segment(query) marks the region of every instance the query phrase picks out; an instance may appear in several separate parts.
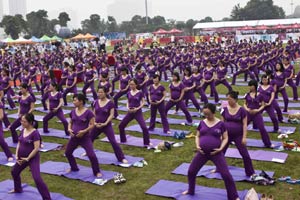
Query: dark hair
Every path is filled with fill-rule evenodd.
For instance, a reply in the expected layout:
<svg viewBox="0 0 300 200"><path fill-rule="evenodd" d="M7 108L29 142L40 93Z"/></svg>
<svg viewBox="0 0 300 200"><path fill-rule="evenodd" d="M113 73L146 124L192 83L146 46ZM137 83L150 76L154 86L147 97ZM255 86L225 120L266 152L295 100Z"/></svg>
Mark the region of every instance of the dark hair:
<svg viewBox="0 0 300 200"><path fill-rule="evenodd" d="M178 82L179 80L180 82L180 76L178 72L174 72L172 75L172 76L176 76Z"/></svg>
<svg viewBox="0 0 300 200"><path fill-rule="evenodd" d="M73 99L77 98L78 100L83 102L83 104L84 106L87 100L86 96L84 94L80 93L79 94L75 94L73 97Z"/></svg>
<svg viewBox="0 0 300 200"><path fill-rule="evenodd" d="M135 71L137 71L141 70L142 66L143 65L139 64L135 67Z"/></svg>
<svg viewBox="0 0 300 200"><path fill-rule="evenodd" d="M101 73L101 77L105 79L108 77L108 73Z"/></svg>
<svg viewBox="0 0 300 200"><path fill-rule="evenodd" d="M275 65L279 64L280 65L280 69L278 71L275 66L275 69L277 71L284 72L284 67L283 63L279 62Z"/></svg>
<svg viewBox="0 0 300 200"><path fill-rule="evenodd" d="M60 89L57 83L55 82L51 82L51 85L58 91L60 91Z"/></svg>
<svg viewBox="0 0 300 200"><path fill-rule="evenodd" d="M262 79L267 78L268 82L268 84L270 84L270 80L267 74L263 74L265 75L262 75L260 84L262 85L263 83L262 84Z"/></svg>
<svg viewBox="0 0 300 200"><path fill-rule="evenodd" d="M126 67L122 67L120 70L121 72L124 71L128 74L128 68Z"/></svg>
<svg viewBox="0 0 300 200"><path fill-rule="evenodd" d="M9 75L9 70L5 68L4 67L3 71L8 77Z"/></svg>
<svg viewBox="0 0 300 200"><path fill-rule="evenodd" d="M137 86L138 84L138 82L136 78L134 78L129 81L129 82L133 81Z"/></svg>
<svg viewBox="0 0 300 200"><path fill-rule="evenodd" d="M38 123L35 119L34 115L32 113L28 113L23 116L26 120L27 121L36 129L38 128Z"/></svg>
<svg viewBox="0 0 300 200"><path fill-rule="evenodd" d="M67 62L65 62L63 63L64 67L69 67L71 65Z"/></svg>
<svg viewBox="0 0 300 200"><path fill-rule="evenodd" d="M237 91L230 91L227 93L227 97L228 96L236 100L238 100L238 98L239 92Z"/></svg>
<svg viewBox="0 0 300 200"><path fill-rule="evenodd" d="M102 86L99 86L98 88L98 92L101 88L103 90L106 95L108 91L106 87Z"/></svg>
<svg viewBox="0 0 300 200"><path fill-rule="evenodd" d="M26 84L24 82L21 86L21 88L26 89L28 90L29 86Z"/></svg>
<svg viewBox="0 0 300 200"><path fill-rule="evenodd" d="M203 109L209 109L214 115L216 111L216 105L211 103L208 103L204 105Z"/></svg>
<svg viewBox="0 0 300 200"><path fill-rule="evenodd" d="M255 88L257 91L258 83L256 80L253 79L248 82L248 86L255 86Z"/></svg>
<svg viewBox="0 0 300 200"><path fill-rule="evenodd" d="M154 74L153 79L154 79L158 78L160 82L161 80L161 76L158 74Z"/></svg>
<svg viewBox="0 0 300 200"><path fill-rule="evenodd" d="M186 70L188 73L189 78L192 74L192 71L190 67L187 67L183 70Z"/></svg>

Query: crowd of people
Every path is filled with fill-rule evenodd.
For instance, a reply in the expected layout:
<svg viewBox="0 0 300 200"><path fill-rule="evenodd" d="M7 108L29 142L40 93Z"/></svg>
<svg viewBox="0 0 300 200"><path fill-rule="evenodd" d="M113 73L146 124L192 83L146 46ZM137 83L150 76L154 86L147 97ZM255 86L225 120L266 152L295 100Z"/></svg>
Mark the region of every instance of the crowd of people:
<svg viewBox="0 0 300 200"><path fill-rule="evenodd" d="M298 94L297 87L300 81L300 71L297 76L293 64L300 49L300 42L290 40L286 46L279 40L275 42L260 41L256 42L239 41L241 42L226 41L226 45L204 42L182 46L174 44L163 47L156 46L147 51L140 47L135 50L119 48L111 53L115 61L112 67L109 62L107 53L84 47L73 48L68 45L64 45L52 51L38 49L33 46L23 49L18 49L13 53L4 51L0 57L1 72L0 89L0 118L6 128L10 130L14 143L17 143L16 158L17 163L12 170L15 186L13 192L22 192L20 174L23 169L29 166L39 191L44 199L50 199L49 191L39 175L39 154L38 149L42 143L41 138L36 128L36 123L32 114L35 108L36 95L40 94L43 107L48 112L43 120L43 133L49 133L48 121L54 117L58 117L64 127L65 134L70 137L65 154L70 164L70 171L79 171L73 152L79 144L84 148L91 163L93 173L97 178L102 176L93 148L93 142L102 132L106 134L114 150L117 160L124 163L128 163L120 146L116 141L112 123L113 119L122 120L118 127L121 142L127 142L125 129L129 122L135 119L141 127L143 134L143 145L152 146L149 132L155 128L157 111L159 112L165 134L171 134L167 116L171 108L175 107L174 114L180 109L184 113L186 120L185 125L192 125L195 120L191 115L187 105L190 99L194 107L204 119L198 124L196 145L197 153L190 166L188 175L189 183L189 189L184 194L194 194L196 174L208 159L213 161L224 179L229 200L238 199L236 188L228 169L224 156L230 142L234 142L242 155L247 176L255 175L249 154L245 145L247 138L247 126L251 121L259 131L265 147L269 148L273 147L262 119L262 112L266 111L272 120L275 132L279 132L279 123L283 121L282 112L287 112L289 100L286 90L287 85L291 86L293 93L293 100L298 101ZM239 92L233 90L232 85L236 85L236 79L240 73L244 75L244 81L248 82L249 90L245 96L245 103L242 107L237 103ZM216 105L220 104L218 85L224 85L227 89L228 106L221 111L222 120L215 117ZM10 162L14 159L4 139L2 124L0 124L0 144ZM70 103L67 97L69 93L73 94L73 99L74 108L71 112L69 122L67 121L62 108ZM127 97L127 112L124 118L120 118L118 112L118 103L121 97ZM6 100L10 109L17 109L18 118L10 123L5 112ZM144 106L150 107L150 125L147 127L142 110ZM62 76L58 83L53 73L54 68L62 69ZM284 107L282 111L277 101L278 93L284 98ZM86 106L88 92L92 93L93 104ZM16 131L21 124L24 128L19 135ZM214 97L214 104L208 102L208 97ZM84 85L82 91L77 84L82 81ZM170 88L166 88L162 82L168 82ZM200 101L204 103L204 107L200 106ZM232 76L232 83L228 81ZM14 85L9 85L12 80ZM33 90L33 84L37 92ZM208 95L206 91L209 86Z"/></svg>

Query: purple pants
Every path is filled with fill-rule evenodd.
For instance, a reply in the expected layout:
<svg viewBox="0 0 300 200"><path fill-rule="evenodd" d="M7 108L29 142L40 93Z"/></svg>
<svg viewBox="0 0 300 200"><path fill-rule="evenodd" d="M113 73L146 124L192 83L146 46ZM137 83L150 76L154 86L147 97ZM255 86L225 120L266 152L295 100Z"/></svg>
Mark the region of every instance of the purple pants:
<svg viewBox="0 0 300 200"><path fill-rule="evenodd" d="M274 99L272 103L273 107L276 112L277 116L279 122L283 122L283 115L279 105L277 101L277 100Z"/></svg>
<svg viewBox="0 0 300 200"><path fill-rule="evenodd" d="M216 104L217 103L219 102L219 98L215 85L215 81L212 81L209 83L206 82L204 83L202 89L203 87L203 90L204 92L209 85L211 89L212 94L213 93L215 100Z"/></svg>
<svg viewBox="0 0 300 200"><path fill-rule="evenodd" d="M222 79L224 80L216 80L215 84L216 88L219 84L222 84L227 88L229 92L232 91L232 87L231 86L226 79Z"/></svg>
<svg viewBox="0 0 300 200"><path fill-rule="evenodd" d="M86 97L86 91L90 86L93 96L94 100L98 99L97 98L97 94L94 86L94 81L90 83L85 83L83 89L82 88L82 92Z"/></svg>
<svg viewBox="0 0 300 200"><path fill-rule="evenodd" d="M4 152L7 158L13 157L12 156L12 154L4 138L3 127L2 129L2 124L0 121L0 145Z"/></svg>
<svg viewBox="0 0 300 200"><path fill-rule="evenodd" d="M254 115L250 115L252 114L247 113L248 125L252 120L253 124L256 124L256 127L259 129L262 139L263 142L266 147L271 147L271 143L270 138L265 128L262 115L260 114L262 113L257 113Z"/></svg>
<svg viewBox="0 0 300 200"><path fill-rule="evenodd" d="M64 92L63 91L63 95L64 105L67 105L67 95L68 93L72 93L77 94L77 89L76 84L74 87L70 88L66 88Z"/></svg>
<svg viewBox="0 0 300 200"><path fill-rule="evenodd" d="M20 81L20 75L22 74L18 74L13 76L14 88L16 88L16 80L19 79Z"/></svg>
<svg viewBox="0 0 300 200"><path fill-rule="evenodd" d="M274 131L278 131L279 129L279 122L275 114L275 109L274 111L273 102L271 105L264 108L264 109L268 114L270 117L274 127Z"/></svg>
<svg viewBox="0 0 300 200"><path fill-rule="evenodd" d="M279 97L278 96L278 93L281 93L282 96L284 101L284 108L283 112L287 112L288 105L289 101L287 93L285 88L284 88L280 90L278 90L276 91L275 96Z"/></svg>
<svg viewBox="0 0 300 200"><path fill-rule="evenodd" d="M7 113L5 112L3 112L3 119L2 120L6 128L10 126L10 121L8 120Z"/></svg>
<svg viewBox="0 0 300 200"><path fill-rule="evenodd" d="M201 109L199 104L196 98L195 97L195 96L192 90L190 91L185 92L184 97L186 105L187 107L188 105L188 101L191 100L193 104L198 111Z"/></svg>
<svg viewBox="0 0 300 200"><path fill-rule="evenodd" d="M18 135L16 130L20 125L21 127L21 117L18 118L11 124L10 129L12 137L13 143L18 143Z"/></svg>
<svg viewBox="0 0 300 200"><path fill-rule="evenodd" d="M193 121L191 116L184 102L182 100L178 102L174 102L168 101L166 105L166 110L165 112L167 117L168 110L169 111L173 106L177 106L180 110L181 109L185 115L186 119L188 123L192 123L192 121Z"/></svg>
<svg viewBox="0 0 300 200"><path fill-rule="evenodd" d="M293 94L293 99L297 101L298 100L298 96L297 87L293 80L292 79L288 79L287 82L287 83L291 88L292 86Z"/></svg>
<svg viewBox="0 0 300 200"><path fill-rule="evenodd" d="M127 94L128 90L124 91L119 91L113 98L115 106L114 118L115 117L119 116L118 115L118 111L117 110L118 106L118 102L119 98L120 98L125 95Z"/></svg>
<svg viewBox="0 0 300 200"><path fill-rule="evenodd" d="M42 96L42 99L41 100L44 110L48 110L46 103L46 101L49 97L50 92L46 92L48 93L44 93Z"/></svg>
<svg viewBox="0 0 300 200"><path fill-rule="evenodd" d="M115 81L116 83L119 79L120 81L120 75L117 75L113 78L112 83L112 92L114 92L115 88Z"/></svg>
<svg viewBox="0 0 300 200"><path fill-rule="evenodd" d="M115 135L111 122L110 124L104 127L100 128L94 127L91 132L91 135L92 143L103 131L104 133L108 139L113 148L114 152L116 157L119 162L122 162L123 158L124 160L125 158L124 154L120 146L117 142L115 138Z"/></svg>
<svg viewBox="0 0 300 200"><path fill-rule="evenodd" d="M234 74L232 80L232 85L235 85L236 81L236 77L239 75L244 73L245 75L245 80L243 81L246 81L246 74L250 76L251 79L255 79L255 77L252 72L251 72L248 70L242 71L244 70L240 70L235 73Z"/></svg>
<svg viewBox="0 0 300 200"><path fill-rule="evenodd" d="M60 92L61 91L63 91L63 87L66 83L66 78L62 79L61 79L58 85L59 85Z"/></svg>
<svg viewBox="0 0 300 200"><path fill-rule="evenodd" d="M11 172L14 182L14 188L15 192L20 193L23 191L21 183L21 179L20 175L23 170L28 166L30 167L30 170L35 183L37 188L43 199L44 200L51 200L50 194L47 186L44 182L41 176L40 171L40 157L38 153L37 155L30 160L30 161L25 163L21 165L15 164Z"/></svg>
<svg viewBox="0 0 300 200"><path fill-rule="evenodd" d="M15 108L16 107L14 102L11 97L12 96L16 95L15 94L11 87L10 87L5 91L4 96L6 93L7 97L7 100L9 104L9 105L11 108Z"/></svg>
<svg viewBox="0 0 300 200"><path fill-rule="evenodd" d="M165 105L164 101L158 105L151 105L150 110L150 123L149 130L153 130L155 128L156 118L157 110L159 111L162 122L163 129L164 133L167 133L169 130L170 132L169 125L166 114L165 109Z"/></svg>
<svg viewBox="0 0 300 200"><path fill-rule="evenodd" d="M228 168L223 152L217 154L213 156L207 154L203 156L199 151L195 156L188 170L188 181L189 185L188 192L192 196L195 192L196 176L199 171L204 165L208 160L210 160L216 165L217 169L220 169L220 173L224 181L227 192L227 196L228 200L235 200L239 197L238 196L235 184L231 175L228 169Z"/></svg>
<svg viewBox="0 0 300 200"><path fill-rule="evenodd" d="M127 139L126 137L125 128L128 124L128 123L134 119L137 121L141 128L143 132L143 139L144 145L149 145L150 143L149 134L143 115L142 111L141 109L134 113L127 113L126 115L119 125L119 130L121 142L126 143Z"/></svg>
<svg viewBox="0 0 300 200"><path fill-rule="evenodd" d="M148 91L147 84L146 82L143 87L140 88L140 87L137 89L141 90L144 95L144 97L149 105L150 103L149 98L148 93L149 95Z"/></svg>
<svg viewBox="0 0 300 200"><path fill-rule="evenodd" d="M37 84L37 80L36 76L32 77L31 79L34 83L36 87L37 91L40 91L41 88L40 87L38 83Z"/></svg>
<svg viewBox="0 0 300 200"><path fill-rule="evenodd" d="M90 160L93 172L94 175L96 176L100 171L98 160L96 156L93 148L93 144L91 139L89 135L85 135L85 136L81 138L77 138L76 136L70 138L66 148L65 155L67 158L71 167L71 171L79 171L76 161L73 155L74 150L79 146L83 147L84 148L89 159Z"/></svg>
<svg viewBox="0 0 300 200"><path fill-rule="evenodd" d="M195 89L195 93L196 92L200 95L202 103L203 101L205 105L206 104L208 103L208 99L205 93L206 92L204 92L202 87L198 87L200 88Z"/></svg>
<svg viewBox="0 0 300 200"><path fill-rule="evenodd" d="M52 118L56 116L63 124L66 136L67 135L69 135L68 128L68 123L65 117L62 109L61 108L56 111L58 112L50 112L44 116L43 121L43 130L45 133L49 132L48 129L48 121L52 119Z"/></svg>
<svg viewBox="0 0 300 200"><path fill-rule="evenodd" d="M296 86L299 86L300 80L300 71L299 71L296 78Z"/></svg>

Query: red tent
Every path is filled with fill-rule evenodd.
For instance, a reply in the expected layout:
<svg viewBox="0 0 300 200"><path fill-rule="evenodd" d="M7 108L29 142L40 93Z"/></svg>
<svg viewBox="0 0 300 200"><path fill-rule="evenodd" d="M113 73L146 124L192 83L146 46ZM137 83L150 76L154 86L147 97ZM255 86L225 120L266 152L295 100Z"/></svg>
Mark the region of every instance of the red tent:
<svg viewBox="0 0 300 200"><path fill-rule="evenodd" d="M286 29L287 27L287 26L279 24L278 25L273 27L273 28L278 29Z"/></svg>
<svg viewBox="0 0 300 200"><path fill-rule="evenodd" d="M269 29L269 27L264 25L259 25L261 26L253 27L257 30L265 30Z"/></svg>
<svg viewBox="0 0 300 200"><path fill-rule="evenodd" d="M169 31L167 32L170 34L178 34L184 32L175 28L174 28Z"/></svg>
<svg viewBox="0 0 300 200"><path fill-rule="evenodd" d="M238 29L239 30L245 30L243 31L250 30L254 30L254 28L247 25Z"/></svg>
<svg viewBox="0 0 300 200"><path fill-rule="evenodd" d="M289 25L288 28L293 29L300 29L300 24L296 23L295 24Z"/></svg>
<svg viewBox="0 0 300 200"><path fill-rule="evenodd" d="M155 32L152 33L155 34L157 35L158 34L168 34L169 32L163 29L160 29Z"/></svg>

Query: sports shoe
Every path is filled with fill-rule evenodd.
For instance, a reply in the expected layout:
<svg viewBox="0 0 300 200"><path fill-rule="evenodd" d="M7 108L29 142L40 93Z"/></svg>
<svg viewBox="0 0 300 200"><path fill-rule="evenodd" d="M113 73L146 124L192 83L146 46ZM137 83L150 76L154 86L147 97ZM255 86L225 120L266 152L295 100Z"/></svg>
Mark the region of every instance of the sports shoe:
<svg viewBox="0 0 300 200"><path fill-rule="evenodd" d="M285 176L278 178L278 180L284 182L288 180L291 180L291 177L289 176Z"/></svg>
<svg viewBox="0 0 300 200"><path fill-rule="evenodd" d="M121 182L120 177L119 179L119 174L115 174L113 180L114 178L114 183L116 184L120 184Z"/></svg>
<svg viewBox="0 0 300 200"><path fill-rule="evenodd" d="M126 181L126 180L121 172L118 176L120 183L125 183Z"/></svg>

